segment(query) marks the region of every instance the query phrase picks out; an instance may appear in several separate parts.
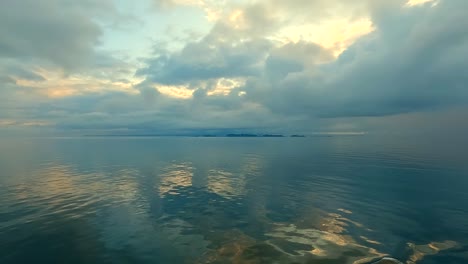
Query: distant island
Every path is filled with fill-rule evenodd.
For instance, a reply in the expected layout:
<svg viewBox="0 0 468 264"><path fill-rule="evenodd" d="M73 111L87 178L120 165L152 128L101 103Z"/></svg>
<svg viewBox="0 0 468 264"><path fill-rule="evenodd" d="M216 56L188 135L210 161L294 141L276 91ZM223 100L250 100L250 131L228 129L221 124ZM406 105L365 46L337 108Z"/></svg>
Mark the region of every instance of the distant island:
<svg viewBox="0 0 468 264"><path fill-rule="evenodd" d="M228 137L258 137L258 135L254 134L228 134L224 136Z"/></svg>
<svg viewBox="0 0 468 264"><path fill-rule="evenodd" d="M247 138L282 138L286 137L297 138L305 138L305 135L298 135L294 134L294 135L287 136L280 134L260 134L240 133L238 134L232 133L228 134L204 134L196 135L198 134L186 135L172 135L162 134L164 135L158 134L99 134L82 135L85 137L204 137L208 138L217 137L229 137L236 138L240 137Z"/></svg>
<svg viewBox="0 0 468 264"><path fill-rule="evenodd" d="M217 137L224 138L222 137L239 138L239 137L246 138L283 138L287 137L292 138L303 138L310 137L308 138L323 137L350 136L363 136L368 134L365 132L328 132L326 133L314 133L306 135L300 134L285 135L281 134L265 134L243 133L227 133L229 134L219 133L208 134L202 133L192 133L170 134L91 134L81 135L84 137L203 137L208 138Z"/></svg>
<svg viewBox="0 0 468 264"><path fill-rule="evenodd" d="M227 134L226 137L284 137L284 135L276 134L264 134L260 135L254 134Z"/></svg>

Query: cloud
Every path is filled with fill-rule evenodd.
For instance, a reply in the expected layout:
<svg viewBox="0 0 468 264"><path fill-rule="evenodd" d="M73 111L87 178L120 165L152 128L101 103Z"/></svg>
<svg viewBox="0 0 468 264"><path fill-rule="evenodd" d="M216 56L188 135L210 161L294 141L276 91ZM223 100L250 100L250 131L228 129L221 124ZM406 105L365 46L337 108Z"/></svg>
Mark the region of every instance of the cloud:
<svg viewBox="0 0 468 264"><path fill-rule="evenodd" d="M147 67L139 70L137 75L144 76L155 83L176 85L196 81L220 78L232 78L259 75L269 50L274 47L274 43L265 36L274 30L276 25L280 22L275 15L270 13L271 8L266 4L256 3L240 8L236 6L229 8L225 13L213 26L209 33L197 41L190 41L179 51L175 52L160 50L158 56L147 60Z"/></svg>
<svg viewBox="0 0 468 264"><path fill-rule="evenodd" d="M266 55L266 51L270 48L271 44L264 40L257 40L240 43L233 43L222 41L205 39L199 42L187 44L184 49L175 54L164 54L148 61L149 67L139 70L138 75L146 75L151 80L156 83L167 84L178 84L223 77L226 78L256 75L260 74L261 66L260 64Z"/></svg>
<svg viewBox="0 0 468 264"><path fill-rule="evenodd" d="M295 74L264 86L268 79L252 80L247 93L252 101L261 101L274 111L293 114L306 113L312 116L325 117L380 116L419 111L468 103L468 91L463 84L467 82L466 67L460 56L468 52L468 35L466 29L468 21L460 8L466 2L458 1L445 1L433 7L412 8L408 9L401 7L386 10L373 15L376 31L360 39L345 51L336 61L315 67L313 71L305 68ZM287 68L288 62L280 65Z"/></svg>
<svg viewBox="0 0 468 264"><path fill-rule="evenodd" d="M268 79L272 79L276 81L285 79L291 73L303 72L307 68L315 67L320 64L333 60L333 53L314 43L301 41L296 43L291 43L272 49L267 59L266 59L264 72Z"/></svg>
<svg viewBox="0 0 468 264"><path fill-rule="evenodd" d="M0 58L13 58L25 61L32 61L36 60L48 63L68 69L75 69L92 62L96 52L95 48L99 43L99 39L103 33L101 26L97 22L97 16L105 17L113 12L113 6L110 1L82 1L78 2L65 0L47 0L41 1L27 0L21 1L5 0L0 2L0 44Z"/></svg>
<svg viewBox="0 0 468 264"><path fill-rule="evenodd" d="M359 39L334 61L332 52L312 42L303 41L277 46L255 30L247 32L247 36L257 36L266 43L264 53L252 48L240 49L232 45L242 34L242 29L264 25L263 19L249 21L249 26L237 28L232 24L217 24L211 32L201 41L195 44L187 44L181 52L167 57L165 61L156 60L145 70L151 81L158 83L177 84L216 78L242 77L246 78L246 85L236 90L248 92L246 98L249 102L260 104L278 115L315 118L361 117L384 116L431 110L468 103L468 92L462 83L467 83L464 63L462 58L468 47L466 27L467 20L459 7L466 4L461 1L443 2L435 6L426 6L407 8L403 1L377 2L367 5L375 27L375 31ZM228 62L236 58L252 58L240 61L249 63L232 64L219 62ZM217 42L219 35L233 42ZM222 25L224 30L216 30ZM235 53L237 57L229 56ZM222 31L225 35L217 34ZM257 65L255 69L250 65Z"/></svg>
<svg viewBox="0 0 468 264"><path fill-rule="evenodd" d="M203 36L187 40L180 49L157 46L153 54L141 60L141 64L131 64L125 58L119 59L109 50L98 52L96 48L104 28L93 18L102 11L102 7L92 5L92 1L64 6L66 1L48 0L34 12L19 14L21 4L8 0L0 5L12 5L10 19L0 18L0 22L6 22L18 29L15 36L0 23L0 33L5 32L5 38L0 39L1 72L0 108L8 110L0 114L1 119L24 123L34 120L45 121L63 131L100 130L129 130L159 133L193 133L203 131L291 131L301 133L319 131L366 131L386 123L394 125L408 116L418 118L427 117L424 113L441 112L451 109L461 109L468 104L468 66L465 58L468 53L468 20L463 11L468 5L464 0L442 0L437 2L412 4L402 0L327 1L323 0L263 1L248 4L241 1L226 3L212 23L212 28ZM209 1L194 2L162 1L164 5L173 5L175 14L179 5L203 9L214 8ZM91 62L95 67L63 76L42 65L44 61L70 72ZM338 34L321 35L318 29L324 25L334 28ZM61 21L59 10L67 14L67 21ZM18 61L23 57L35 61L24 64ZM453 116L449 110L445 116Z"/></svg>
<svg viewBox="0 0 468 264"><path fill-rule="evenodd" d="M148 88L143 88L141 94L109 93L100 96L90 95L60 99L47 106L43 106L38 112L45 116L49 116L53 113L59 113L56 122L57 127L61 129L84 130L115 130L140 131L140 133L168 134L175 131L185 132L197 130L201 131L213 129L238 129L242 128L257 129L267 126L271 126L278 121L272 117L268 110L258 105L250 104L224 96L214 96L187 100L168 97ZM152 97L149 103L148 93Z"/></svg>

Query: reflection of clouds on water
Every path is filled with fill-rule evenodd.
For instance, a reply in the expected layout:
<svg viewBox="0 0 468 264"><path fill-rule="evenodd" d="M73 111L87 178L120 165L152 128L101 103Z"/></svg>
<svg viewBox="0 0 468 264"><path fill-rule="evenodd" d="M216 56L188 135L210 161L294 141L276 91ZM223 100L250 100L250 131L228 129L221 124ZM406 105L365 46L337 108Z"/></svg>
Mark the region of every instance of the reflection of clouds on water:
<svg viewBox="0 0 468 264"><path fill-rule="evenodd" d="M246 192L247 182L252 176L257 176L261 173L262 163L261 157L254 155L247 155L242 158L238 168L232 168L231 172L226 169L209 169L206 176L207 182L206 186L209 191L229 199L235 197L245 196Z"/></svg>
<svg viewBox="0 0 468 264"><path fill-rule="evenodd" d="M138 244L144 245L144 248L152 244L145 245L147 243L151 233L151 224L147 222L145 215L136 207L123 204L123 205L111 207L99 212L93 220L94 223L98 228L100 234L100 238L105 244L107 248L114 250L122 250L130 246L133 248L139 248Z"/></svg>
<svg viewBox="0 0 468 264"><path fill-rule="evenodd" d="M197 249L205 253L198 259L199 263L281 263L321 261L321 263L366 264L380 260L387 255L379 250L384 245L372 236L366 236L372 231L359 222L352 220L353 212L346 208L338 208L336 213L328 213L316 208L301 215L284 223L271 221L271 208L266 209L268 192L251 190L252 180L256 188L263 188L255 183L255 175L263 175L261 158L245 156L243 161L238 168L219 167L215 165L203 167L204 186L195 187L192 183L194 173L201 171L195 163L175 163L165 168L160 178L159 192L164 201L168 224L163 236L177 245L177 240L200 245ZM285 196L279 203L297 211L304 202L294 196ZM249 202L248 210L254 209L255 223L250 222L239 203ZM252 230L256 228L266 231L262 236L257 236ZM242 222L249 226L247 229L243 226L238 229L236 222Z"/></svg>
<svg viewBox="0 0 468 264"><path fill-rule="evenodd" d="M71 227L74 222L73 228L79 228L78 223L88 228L85 233L93 233L95 241L91 242L88 234L86 243L94 243L111 251L122 251L131 252L131 261L155 259L155 252L167 252L166 256L157 255L156 259L178 259L178 255L197 257L206 250L208 243L201 234L187 234L194 226L180 219L165 219L156 223L148 211L148 201L153 197L142 197L142 186L138 184L140 172L132 169L120 169L113 171L105 167L101 173L97 171L88 173L77 171L72 166L60 165L50 165L35 172L37 179L33 184L15 186L14 192L18 202L27 204L28 208L39 208L36 214L29 214L27 219L21 220L25 223L33 221L41 223L46 231L54 229L53 224L67 221L67 227ZM177 200L177 190L184 187L190 187L191 167L186 164L176 164L167 168L167 172L161 176L161 194L170 195ZM76 235L65 239L74 239L80 241L80 236ZM20 220L16 218L13 224L18 225Z"/></svg>
<svg viewBox="0 0 468 264"><path fill-rule="evenodd" d="M199 259L193 262L198 264L205 263L228 263L239 264L244 263L248 264L248 262L243 258L243 254L246 249L256 244L255 239L238 230L230 230L218 235L214 240L217 245L215 249L208 251Z"/></svg>
<svg viewBox="0 0 468 264"><path fill-rule="evenodd" d="M172 164L164 169L161 175L161 180L159 186L159 193L161 197L163 197L168 194L178 194L178 188L192 186L193 168L190 164L186 163L182 163L178 164Z"/></svg>
<svg viewBox="0 0 468 264"><path fill-rule="evenodd" d="M247 155L243 158L241 166L240 174L244 175L253 176L257 176L262 173L262 169L264 169L264 159L262 156L258 155Z"/></svg>
<svg viewBox="0 0 468 264"><path fill-rule="evenodd" d="M339 260L343 263L363 263L383 257L384 255L373 248L359 244L350 235L345 235L347 226L351 223L358 227L363 228L362 224L353 221L335 213L330 213L320 219L318 228L313 228L299 227L294 224L276 224L271 232L265 235L271 238L267 242L279 250L292 256L301 257L308 259L316 259Z"/></svg>
<svg viewBox="0 0 468 264"><path fill-rule="evenodd" d="M190 232L196 228L191 224L186 221L179 219L171 219L162 223L157 227L158 233L158 237L163 237L167 240L168 246L177 249L177 251L181 252L188 257L197 256L206 251L208 246L209 246L210 242L206 240L202 234L198 234L195 232Z"/></svg>
<svg viewBox="0 0 468 264"><path fill-rule="evenodd" d="M362 224L358 223L347 218L343 217L339 214L333 213L329 213L328 216L321 219L321 226L318 228L321 230L326 230L327 232L336 233L336 234L345 232L346 228L350 223L358 227L362 228L363 226Z"/></svg>
<svg viewBox="0 0 468 264"><path fill-rule="evenodd" d="M267 239L255 239L241 231L233 232L228 231L232 240L220 243L216 249L206 254L200 263L246 263L250 264L269 263L320 263L361 264L380 263L394 264L399 262L390 258L383 258L389 256L373 247L382 243L378 241L372 240L364 236L360 236L359 242L347 233L346 227L350 224L358 228L366 229L363 225L335 213L329 213L319 221L319 228L312 227L308 228L289 223L270 223L270 231L264 234ZM414 253L409 258L406 264L414 264L421 260L424 256L436 254L440 251L454 248L457 244L451 241L440 243L431 243L427 245L417 245L409 244Z"/></svg>
<svg viewBox="0 0 468 264"><path fill-rule="evenodd" d="M407 262L407 264L413 264L418 262L422 260L424 257L438 254L441 251L452 249L459 247L458 243L454 241L445 241L443 242L432 242L428 244L422 245L417 245L412 243L408 243L409 248L412 249L413 253L412 254Z"/></svg>
<svg viewBox="0 0 468 264"><path fill-rule="evenodd" d="M269 226L268 231L260 237L254 238L245 233L240 230L232 235L235 239L226 243L222 243L216 249L209 253L202 263L249 263L253 264L262 263L308 263L311 261L322 261L319 263L365 263L379 259L386 255L379 252L374 248L362 245L355 241L351 236L344 234L346 230L345 227L349 224L354 222L338 214L328 214L323 219L316 221L323 224L318 228L314 228L298 227L297 225L289 223L275 223L263 218L269 223L263 223Z"/></svg>
<svg viewBox="0 0 468 264"><path fill-rule="evenodd" d="M352 211L346 209L340 208L336 210L346 214L352 214Z"/></svg>
<svg viewBox="0 0 468 264"><path fill-rule="evenodd" d="M266 235L272 238L267 243L272 245L279 250L292 256L301 256L307 259L317 259L338 260L345 261L342 263L359 263L355 261L365 262L377 259L385 255L372 248L361 245L356 242L349 236L328 232L322 231L315 229L301 229L290 223L290 225L279 225L270 233ZM287 250L287 241L294 244L300 249L299 245L307 246L307 249L297 250ZM294 246L289 247L294 249Z"/></svg>
<svg viewBox="0 0 468 264"><path fill-rule="evenodd" d="M372 264L401 264L403 263L395 259L387 257L386 257Z"/></svg>
<svg viewBox="0 0 468 264"><path fill-rule="evenodd" d="M109 248L109 240L102 236L108 226L115 226L111 221L107 223L101 222L111 219L106 217L100 218L107 209L119 204L124 205L136 199L137 187L132 181L135 171L129 170L120 170L112 173L104 172L79 172L72 166L53 164L49 164L31 172L36 176L30 182L12 186L5 192L15 197L15 203L4 213L14 216L11 221L1 228L0 233L8 238L12 247L25 243L30 244L34 251L42 252L41 258L46 263L60 262L65 263L92 263L100 260L104 261L103 253ZM10 256L25 260L11 263L33 263L26 259L36 257L24 254L24 250L12 248ZM133 216L138 214L137 207L119 214L128 213ZM121 221L116 224L128 223L128 221ZM131 224L129 228L134 228Z"/></svg>
<svg viewBox="0 0 468 264"><path fill-rule="evenodd" d="M153 198L162 199L164 217L154 219L149 215L145 204L151 197L141 200L141 191L136 177L140 172L129 169L122 169L112 172L96 172L78 175L70 166L50 166L38 172L39 180L34 184L17 193L19 200L30 201L34 199L44 204L51 213L71 218L84 216L75 214L95 214L87 221L95 230L99 238L98 243L110 250L123 250L130 251L141 260L151 260L155 258L154 252L167 252L167 259L179 259L177 255L184 256L189 264L194 262L188 258L199 259L200 263L276 263L305 263L316 260L325 263L371 263L380 259L386 255L373 248L382 244L363 235L355 238L349 235L349 227L363 230L356 234L364 234L369 230L360 223L352 220L352 211L343 208L337 209L337 213L327 213L315 208L285 223L275 222L268 217L268 212L260 210L254 215L257 222L253 224L246 216L246 208L241 206L247 194L249 176L254 175L261 170L257 159L250 159L237 171L232 171L210 168L206 171L206 188L195 188L192 184L192 178L196 167L190 163L174 163L164 168L157 185L159 196ZM448 241L443 243L430 243L426 245L408 244L413 251L406 264L416 264L425 257L458 246L455 242ZM244 225L255 225L250 230L260 227L266 231L263 238L250 233L242 227L236 227L241 221ZM255 196L255 204L249 204L256 208L265 204L264 195L259 193ZM106 207L97 211L91 210L97 202L105 203Z"/></svg>
<svg viewBox="0 0 468 264"><path fill-rule="evenodd" d="M132 206L125 205L123 206L110 208L106 212L95 219L96 223L99 227L100 237L108 249L117 251L122 250L129 252L140 261L154 262L155 260L164 261L167 257L167 261L176 259L179 260L198 257L201 253L206 251L210 242L205 240L202 234L190 233L194 229L193 225L181 219L175 218L162 218L155 221L142 212ZM160 253L155 255L156 251Z"/></svg>
<svg viewBox="0 0 468 264"><path fill-rule="evenodd" d="M234 232L230 231L226 232L232 240L220 243L219 247L205 255L198 263L245 263L249 264L272 263L314 263L333 264L337 263L344 264L368 264L372 263L385 264L402 264L397 260L387 257L388 255L379 251L371 246L362 245L350 236L342 234L347 230L328 226L323 230L312 228L301 228L293 224L279 223L272 223L271 231L265 234L268 240L257 240L240 231ZM458 243L451 241L433 242L426 245L416 245L409 243L409 247L413 252L405 264L415 264L422 260L425 256L437 254L441 251L456 248ZM381 244L379 242L360 237L369 244ZM329 217L337 219L345 219L330 213ZM324 222L333 223L343 226L336 221L324 220Z"/></svg>
<svg viewBox="0 0 468 264"><path fill-rule="evenodd" d="M226 171L220 170L209 170L207 177L207 188L208 190L221 196L228 199L232 197L237 197L243 195L245 192L245 178L241 176L237 176L232 173Z"/></svg>
<svg viewBox="0 0 468 264"><path fill-rule="evenodd" d="M48 163L32 173L31 181L9 187L15 189L0 195L0 200L7 201L0 209L8 209L7 214L16 215L14 221L1 222L4 228L19 226L24 230L43 232L48 235L63 232L65 236L56 238L59 243L69 243L70 251L99 255L129 256L128 263L145 260L149 263L192 263L197 259L201 263L299 263L339 264L344 263L373 263L395 247L389 239L394 233L379 228L390 221L398 220L397 225L407 227L405 217L391 218L388 210L392 205L380 203L362 203L359 207L348 201L359 201L368 188L356 189L364 193L355 193L348 181L340 181L316 162L313 169L302 167L307 161L298 160L298 156L281 155L277 159L269 154L255 153L255 149L249 149L249 155L245 149L212 151L210 158L197 154L205 150L206 145L201 145L192 155L183 155L186 148L185 144L177 150L170 146L160 153L148 147L143 159L138 160L129 155L115 160L108 150L99 155L101 162L78 162L75 155L69 155L72 166ZM411 264L430 261L443 251L456 248L455 242L434 243L423 245L409 244L407 257L402 257L401 262ZM360 222L373 225L365 219L370 214L361 208L379 209L378 218L389 220L375 226L373 232ZM16 239L17 235L25 232L9 231L8 237ZM27 229L32 221L35 225ZM115 262L122 261L116 257Z"/></svg>
<svg viewBox="0 0 468 264"><path fill-rule="evenodd" d="M97 207L97 203L107 206L135 200L137 192L137 186L131 179L134 175L136 171L128 170L120 170L113 173L111 178L106 173L96 172L84 173L78 172L69 166L53 164L34 172L36 177L31 183L16 185L11 191L15 194L17 204L39 209L36 215L28 215L32 218L53 215L59 215L63 217L76 218L94 214Z"/></svg>
<svg viewBox="0 0 468 264"><path fill-rule="evenodd" d="M364 236L360 236L361 239L370 244L380 245L383 244L377 241L373 240L372 240Z"/></svg>

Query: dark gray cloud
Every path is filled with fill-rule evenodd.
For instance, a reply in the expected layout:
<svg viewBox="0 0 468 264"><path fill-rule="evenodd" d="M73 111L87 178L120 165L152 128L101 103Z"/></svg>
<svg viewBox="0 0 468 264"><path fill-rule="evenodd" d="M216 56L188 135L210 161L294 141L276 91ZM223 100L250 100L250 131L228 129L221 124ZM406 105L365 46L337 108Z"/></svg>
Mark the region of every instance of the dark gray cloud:
<svg viewBox="0 0 468 264"><path fill-rule="evenodd" d="M95 48L103 31L97 21L97 16L104 17L114 12L110 1L80 1L58 0L45 0L41 1L27 0L18 1L14 0L2 0L0 6L0 58L13 58L25 61L36 60L49 63L68 69L75 69L92 62L95 54Z"/></svg>
<svg viewBox="0 0 468 264"><path fill-rule="evenodd" d="M131 95L124 93L108 93L100 96L90 95L59 99L44 105L35 110L37 119L46 118L54 120L58 129L85 131L105 130L112 131L127 131L127 133L140 133L169 134L177 131L187 133L215 130L237 130L241 129L265 131L267 129L276 129L284 121L272 116L270 111L257 105L249 105L239 100L228 99L224 96L213 96L188 100L172 98L162 95L157 92L152 92L153 100L150 105L146 97L150 91L148 87L140 94Z"/></svg>

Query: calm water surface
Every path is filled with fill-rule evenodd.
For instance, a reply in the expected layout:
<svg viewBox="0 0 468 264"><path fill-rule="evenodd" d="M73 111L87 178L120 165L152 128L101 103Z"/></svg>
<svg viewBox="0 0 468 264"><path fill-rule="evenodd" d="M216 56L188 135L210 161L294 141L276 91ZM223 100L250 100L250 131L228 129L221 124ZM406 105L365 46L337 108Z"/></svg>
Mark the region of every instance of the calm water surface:
<svg viewBox="0 0 468 264"><path fill-rule="evenodd" d="M391 255L408 264L455 263L468 263L468 159L468 152L451 153L446 149L410 141L397 143L365 137L286 138L98 138L0 139L0 263L288 263L370 263L384 256Z"/></svg>

